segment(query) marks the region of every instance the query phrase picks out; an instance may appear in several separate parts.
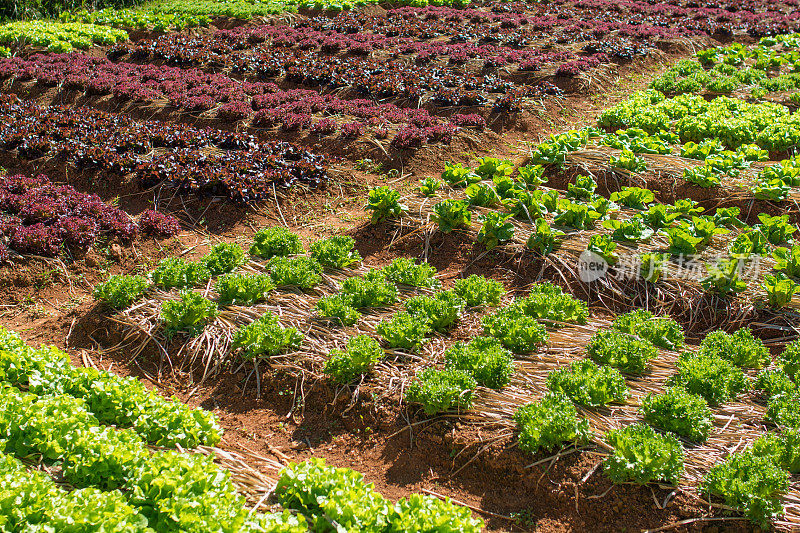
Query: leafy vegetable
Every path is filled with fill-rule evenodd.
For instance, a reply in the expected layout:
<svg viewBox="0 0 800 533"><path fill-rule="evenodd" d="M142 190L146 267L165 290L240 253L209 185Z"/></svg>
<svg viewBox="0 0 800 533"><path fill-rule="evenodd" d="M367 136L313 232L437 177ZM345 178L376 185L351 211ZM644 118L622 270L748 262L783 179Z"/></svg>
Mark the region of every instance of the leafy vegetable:
<svg viewBox="0 0 800 533"><path fill-rule="evenodd" d="M483 207L493 207L499 205L501 200L494 188L489 185L482 183L475 183L470 185L466 188L465 193L469 202L469 205Z"/></svg>
<svg viewBox="0 0 800 533"><path fill-rule="evenodd" d="M641 240L647 240L653 235L653 230L646 226L642 218L636 217L625 221L614 219L610 219L603 222L603 227L612 230L611 239L616 241L633 242Z"/></svg>
<svg viewBox="0 0 800 533"><path fill-rule="evenodd" d="M405 394L405 401L421 404L426 414L431 415L453 409L466 410L471 409L473 391L477 385L475 378L467 371L456 369L437 370L428 368L422 371L409 386Z"/></svg>
<svg viewBox="0 0 800 533"><path fill-rule="evenodd" d="M495 280L489 279L483 276L473 274L468 277L456 280L454 284L453 292L463 300L465 301L467 307L475 307L484 305L493 306L499 305L501 298L505 295L506 291L501 283Z"/></svg>
<svg viewBox="0 0 800 533"><path fill-rule="evenodd" d="M558 286L550 282L542 282L532 285L528 296L517 302L528 316L559 322L564 322L580 324L585 324L588 317L588 307L586 303L566 293Z"/></svg>
<svg viewBox="0 0 800 533"><path fill-rule="evenodd" d="M776 248L773 254L776 261L774 268L777 271L783 272L789 276L796 278L800 278L800 246L795 245L790 249L782 247Z"/></svg>
<svg viewBox="0 0 800 533"><path fill-rule="evenodd" d="M671 432L695 442L702 442L706 440L713 425L713 414L709 408L707 403L701 396L690 393L680 387L670 387L665 393L656 395L651 393L647 395L642 403L641 411L646 422L662 430Z"/></svg>
<svg viewBox="0 0 800 533"><path fill-rule="evenodd" d="M588 421L579 419L576 407L568 397L562 394L549 392L540 401L524 405L517 410L514 416L519 436L519 448L530 453L536 453L542 448L551 451L567 442L584 443L590 441L591 433Z"/></svg>
<svg viewBox="0 0 800 533"><path fill-rule="evenodd" d="M524 313L521 307L517 305L512 305L484 317L482 321L485 334L499 339L505 347L516 353L526 353L535 351L537 347L546 343L548 336L547 329L534 318Z"/></svg>
<svg viewBox="0 0 800 533"><path fill-rule="evenodd" d="M442 184L440 181L434 178L429 177L420 181L420 186L419 184L418 190L422 195L427 197L431 197L435 196Z"/></svg>
<svg viewBox="0 0 800 533"><path fill-rule="evenodd" d="M663 268L668 258L668 254L654 253L643 253L639 255L640 263L639 272L643 279L652 283L657 283L663 275Z"/></svg>
<svg viewBox="0 0 800 533"><path fill-rule="evenodd" d="M321 274L323 267L315 259L304 257L289 257L275 256L267 263L267 270L273 281L278 286L294 286L303 289L310 289L317 285L321 280Z"/></svg>
<svg viewBox="0 0 800 533"><path fill-rule="evenodd" d="M126 308L143 296L149 287L149 282L144 278L140 276L112 275L106 282L98 284L94 289L93 294L94 298L98 300L103 300L116 309L122 309Z"/></svg>
<svg viewBox="0 0 800 533"><path fill-rule="evenodd" d="M324 367L324 372L337 382L344 384L349 383L358 377L370 371L384 356L384 351L376 340L366 335L357 335L348 341L346 350L332 350Z"/></svg>
<svg viewBox="0 0 800 533"><path fill-rule="evenodd" d="M360 319L361 315L357 309L353 307L353 300L350 295L342 293L324 297L319 299L315 307L319 316L326 319L335 320L346 326L350 326L356 323Z"/></svg>
<svg viewBox="0 0 800 533"><path fill-rule="evenodd" d="M356 241L351 237L347 236L334 236L329 238L319 240L310 245L309 251L310 256L325 268L341 269L361 261L361 257L359 253L353 250Z"/></svg>
<svg viewBox="0 0 800 533"><path fill-rule="evenodd" d="M249 250L251 255L260 257L266 259L270 259L277 256L287 256L299 254L303 252L303 247L298 236L287 229L283 227L277 226L278 227L264 228L258 231L254 236L254 241Z"/></svg>
<svg viewBox="0 0 800 533"><path fill-rule="evenodd" d="M774 369L764 369L758 375L755 384L755 388L763 391L768 399L774 398L774 396L793 393L797 387L791 378L780 368Z"/></svg>
<svg viewBox="0 0 800 533"><path fill-rule="evenodd" d="M368 202L366 209L372 211L371 223L376 224L384 220L400 218L408 209L405 205L400 203L400 193L386 186L379 186L370 190L368 194Z"/></svg>
<svg viewBox="0 0 800 533"><path fill-rule="evenodd" d="M499 245L512 239L514 234L514 226L508 220L511 215L505 215L495 212L491 212L481 217L482 225L477 237L477 241L484 244L489 251Z"/></svg>
<svg viewBox="0 0 800 533"><path fill-rule="evenodd" d="M615 202L621 205L635 209L644 210L648 208L648 204L652 203L655 198L654 193L650 190L637 187L623 186L619 192L612 193L610 197L611 202Z"/></svg>
<svg viewBox="0 0 800 533"><path fill-rule="evenodd" d="M724 497L725 504L741 510L744 515L755 523L763 527L769 527L769 520L783 512L782 496L789 488L789 474L776 465L771 457L757 456L749 450L732 455L723 462L712 467L706 475L701 485L701 491Z"/></svg>
<svg viewBox="0 0 800 533"><path fill-rule="evenodd" d="M735 366L727 359L706 353L700 354L685 353L680 356L677 362L678 374L672 376L668 381L668 385L676 385L685 388L688 392L702 396L711 406L717 406L731 399L749 387L748 379L740 369Z"/></svg>
<svg viewBox="0 0 800 533"><path fill-rule="evenodd" d="M439 280L434 277L437 273L436 268L426 262L418 264L412 259L403 257L396 259L382 270L387 280L395 284L427 289L438 289L441 284Z"/></svg>
<svg viewBox="0 0 800 533"><path fill-rule="evenodd" d="M251 360L263 357L271 357L290 349L298 347L303 339L303 335L295 328L291 327L283 328L277 316L268 312L258 319L240 328L234 333L231 345L231 351L241 350L241 357L247 360Z"/></svg>
<svg viewBox="0 0 800 533"><path fill-rule="evenodd" d="M180 293L180 300L167 300L162 304L161 317L168 334L180 331L195 335L204 328L206 323L217 315L218 311L217 305L195 292L185 290Z"/></svg>
<svg viewBox="0 0 800 533"><path fill-rule="evenodd" d="M374 270L372 269L363 276L351 277L344 280L342 284L341 294L349 297L351 306L357 309L372 307L387 307L396 302L398 298L398 292L396 286L387 280L384 271Z"/></svg>
<svg viewBox="0 0 800 533"><path fill-rule="evenodd" d="M795 340L787 345L779 357L777 362L779 367L794 380L797 380L800 375L800 340Z"/></svg>
<svg viewBox="0 0 800 533"><path fill-rule="evenodd" d="M527 247L544 256L548 255L554 251L558 246L557 238L564 235L564 232L552 229L550 225L544 218L540 218L535 221L534 229L527 242Z"/></svg>
<svg viewBox="0 0 800 533"><path fill-rule="evenodd" d="M610 403L624 403L628 393L623 376L614 368L605 366L599 367L591 361L585 359L574 362L568 367L553 371L548 376L546 383L549 390L558 393L563 393L577 403L593 407L603 406Z"/></svg>
<svg viewBox="0 0 800 533"><path fill-rule="evenodd" d="M211 248L211 251L205 256L201 260L207 269L209 273L213 276L231 272L244 262L244 251L241 246L235 243L219 243Z"/></svg>
<svg viewBox="0 0 800 533"><path fill-rule="evenodd" d="M440 230L445 233L449 233L454 229L461 227L469 227L471 219L471 213L469 212L467 203L460 200L447 199L433 206L433 213L431 217L433 221L438 223Z"/></svg>
<svg viewBox="0 0 800 533"><path fill-rule="evenodd" d="M792 234L796 233L798 228L788 223L789 215L771 216L765 213L762 213L758 215L761 225L756 226L766 237L770 244L777 245L791 241Z"/></svg>
<svg viewBox="0 0 800 533"><path fill-rule="evenodd" d="M444 332L458 320L465 306L465 302L454 291L442 291L430 296L422 295L409 298L404 302L404 306L410 315L417 319L425 322L435 331L440 332Z"/></svg>
<svg viewBox="0 0 800 533"><path fill-rule="evenodd" d="M415 316L405 312L401 312L394 315L391 319L381 321L377 326L376 331L391 347L404 349L414 351L418 349L432 331L431 326L426 317Z"/></svg>
<svg viewBox="0 0 800 533"><path fill-rule="evenodd" d="M781 272L776 275L766 274L764 280L763 287L767 293L767 302L770 307L781 308L788 306L794 295L800 288L800 286Z"/></svg>
<svg viewBox="0 0 800 533"><path fill-rule="evenodd" d="M479 164L476 173L484 179L490 179L496 176L508 176L512 173L514 168L512 163L507 160L503 160L492 157L484 157L479 160Z"/></svg>
<svg viewBox="0 0 800 533"><path fill-rule="evenodd" d="M587 345L587 353L594 361L600 364L613 366L625 372L640 374L644 372L650 360L658 356L658 349L647 340L642 340L627 333L612 329L613 330L601 330L594 334Z"/></svg>
<svg viewBox="0 0 800 533"><path fill-rule="evenodd" d="M442 179L454 187L465 187L470 184L479 182L481 178L472 172L471 168L466 168L460 164L445 163L445 169L441 175Z"/></svg>
<svg viewBox="0 0 800 533"><path fill-rule="evenodd" d="M684 345L685 340L683 331L679 324L671 318L654 316L651 312L643 309L639 309L617 316L612 323L613 329L632 334L642 338L661 348L676 350Z"/></svg>
<svg viewBox="0 0 800 533"><path fill-rule="evenodd" d="M613 430L607 433L606 440L614 449L604 462L605 472L614 483L634 482L642 485L655 481L664 481L676 486L683 472L684 450L680 442L674 435L657 433L647 424L634 424L618 430Z"/></svg>
<svg viewBox="0 0 800 533"><path fill-rule="evenodd" d="M170 257L162 260L156 268L151 274L151 278L155 284L165 289L176 288L191 288L202 282L207 281L211 275L204 263L200 262L189 262L177 257Z"/></svg>
<svg viewBox="0 0 800 533"><path fill-rule="evenodd" d="M508 383L513 372L513 359L511 353L505 349L500 341L494 338L480 337L475 337L467 344L460 342L456 343L445 351L445 360L446 368L464 370L472 374L478 384L495 389L501 388Z"/></svg>
<svg viewBox="0 0 800 533"><path fill-rule="evenodd" d="M742 260L734 258L730 258L726 260L721 260L714 265L708 265L707 270L709 275L701 280L701 284L705 290L717 293L724 296L744 291L747 287L746 283L741 279Z"/></svg>
<svg viewBox="0 0 800 533"><path fill-rule="evenodd" d="M275 286L270 276L263 274L227 274L220 277L213 286L219 295L219 302L224 305L252 305L258 302L266 300L267 296L270 291L274 290Z"/></svg>
<svg viewBox="0 0 800 533"><path fill-rule="evenodd" d="M613 242L610 236L605 234L591 235L587 248L587 250L602 258L610 267L618 263L619 257L615 250L617 247L617 243Z"/></svg>
<svg viewBox="0 0 800 533"><path fill-rule="evenodd" d="M773 459L777 465L793 474L800 473L800 429L795 428L793 429L785 429L781 432L777 434L768 433L763 435L753 443L752 454L758 457L764 456Z"/></svg>
<svg viewBox="0 0 800 533"><path fill-rule="evenodd" d="M760 368L769 364L770 360L769 351L761 340L753 337L752 332L749 328L742 328L731 334L718 330L711 332L703 339L698 354L710 357L717 357L729 360L737 366L745 368Z"/></svg>

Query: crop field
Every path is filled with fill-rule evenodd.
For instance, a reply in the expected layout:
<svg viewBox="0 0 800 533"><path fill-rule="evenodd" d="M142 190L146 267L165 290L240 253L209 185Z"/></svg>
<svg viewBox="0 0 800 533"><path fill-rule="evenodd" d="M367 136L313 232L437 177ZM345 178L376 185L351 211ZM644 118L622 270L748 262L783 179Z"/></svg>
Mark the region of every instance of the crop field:
<svg viewBox="0 0 800 533"><path fill-rule="evenodd" d="M20 0L0 11L0 531L192 533L575 531L800 531L800 15L797 0L643 1L295 0Z"/></svg>

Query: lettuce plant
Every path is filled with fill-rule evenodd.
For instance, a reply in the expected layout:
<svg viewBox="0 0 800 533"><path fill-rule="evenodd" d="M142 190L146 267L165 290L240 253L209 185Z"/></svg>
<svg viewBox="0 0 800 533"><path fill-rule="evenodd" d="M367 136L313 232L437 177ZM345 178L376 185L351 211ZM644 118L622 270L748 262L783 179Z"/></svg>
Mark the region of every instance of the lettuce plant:
<svg viewBox="0 0 800 533"><path fill-rule="evenodd" d="M445 351L445 366L449 369L458 369L467 371L474 377L478 384L495 389L501 388L508 383L514 370L512 354L504 348L502 343L495 338L481 337L475 337L468 343L458 342Z"/></svg>
<svg viewBox="0 0 800 533"><path fill-rule="evenodd" d="M372 307L387 307L398 301L398 291L396 286L387 280L384 272L377 270L371 270L364 275L347 278L342 283L341 294L350 298L350 305L356 309Z"/></svg>
<svg viewBox="0 0 800 533"><path fill-rule="evenodd" d="M484 330L484 334L499 339L504 346L515 353L527 353L535 351L538 347L545 344L548 338L548 330L533 317L526 314L519 305L512 305L484 317L482 323Z"/></svg>
<svg viewBox="0 0 800 533"><path fill-rule="evenodd" d="M800 474L800 429L796 428L788 428L778 433L767 433L763 435L753 443L752 452L755 456L763 456L773 459L777 465L793 474Z"/></svg>
<svg viewBox="0 0 800 533"><path fill-rule="evenodd" d="M563 394L549 392L539 401L522 406L514 413L514 420L517 426L518 436L518 445L521 450L531 453L536 453L543 448L550 451L562 446L566 443L587 443L591 437L591 432L588 421L579 417L577 409L571 400Z"/></svg>
<svg viewBox="0 0 800 533"><path fill-rule="evenodd" d="M704 442L713 426L713 414L709 408L707 402L701 396L690 393L680 387L671 387L664 393L655 395L651 393L646 396L642 403L641 411L646 422L659 429L670 432L695 442Z"/></svg>
<svg viewBox="0 0 800 533"><path fill-rule="evenodd" d="M228 273L232 271L243 263L245 254L241 246L235 243L220 243L213 246L208 254L201 259L202 262L212 276Z"/></svg>
<svg viewBox="0 0 800 533"><path fill-rule="evenodd" d="M453 292L463 300L465 301L467 307L488 306L495 306L499 305L501 299L506 293L502 283L473 273L469 277L456 280L454 284Z"/></svg>
<svg viewBox="0 0 800 533"><path fill-rule="evenodd" d="M577 403L592 407L604 406L610 403L624 403L628 393L624 377L616 369L607 366L599 367L592 361L584 359L574 362L567 367L550 372L546 381L547 387L550 391L564 394Z"/></svg>
<svg viewBox="0 0 800 533"><path fill-rule="evenodd" d="M763 287L767 294L767 302L770 307L777 308L782 308L788 306L794 295L800 287L796 282L789 278L784 274L779 272L775 275L767 274L764 278Z"/></svg>
<svg viewBox="0 0 800 533"><path fill-rule="evenodd" d="M141 298L150 286L150 282L141 276L113 275L106 282L96 285L93 291L93 297L97 300L101 300L107 303L115 309L123 309L128 307L134 302Z"/></svg>
<svg viewBox="0 0 800 533"><path fill-rule="evenodd" d="M190 288L208 280L212 276L204 262L192 262L176 257L170 257L162 260L150 275L155 284L165 289L176 288Z"/></svg>
<svg viewBox="0 0 800 533"><path fill-rule="evenodd" d="M263 316L247 325L240 328L234 333L231 345L231 351L239 351L242 358L246 360L253 360L258 358L275 356L282 352L298 347L303 339L303 335L295 328L281 326L278 317L271 312L267 312Z"/></svg>
<svg viewBox="0 0 800 533"><path fill-rule="evenodd" d="M371 223L376 224L384 220L400 218L404 212L408 211L408 207L400 202L400 193L397 191L385 186L379 186L370 190L368 194L368 202L366 209L372 212Z"/></svg>
<svg viewBox="0 0 800 533"><path fill-rule="evenodd" d="M482 226L477 236L477 241L484 244L487 250L491 250L500 244L504 243L512 239L514 234L514 226L508 220L511 215L505 215L495 212L491 212L481 216Z"/></svg>
<svg viewBox="0 0 800 533"><path fill-rule="evenodd" d="M424 196L428 197L432 197L436 196L437 192L440 188L442 184L441 181L434 178L429 177L420 181L417 191Z"/></svg>
<svg viewBox="0 0 800 533"><path fill-rule="evenodd" d="M587 353L595 362L605 365L610 365L628 373L639 374L644 372L650 360L658 356L658 349L648 341L617 330L612 329L599 331L593 335L587 346Z"/></svg>
<svg viewBox="0 0 800 533"><path fill-rule="evenodd" d="M181 331L195 336L204 328L206 324L218 314L217 304L205 298L201 294L185 290L181 291L179 300L167 300L162 304L161 313L161 318L165 326L168 335Z"/></svg>
<svg viewBox="0 0 800 533"><path fill-rule="evenodd" d="M249 250L250 255L256 256L265 259L270 259L277 256L287 256L299 254L303 252L303 247L301 242L299 236L283 227L278 226L259 230L254 236L254 240Z"/></svg>
<svg viewBox="0 0 800 533"><path fill-rule="evenodd" d="M360 262L362 258L358 252L353 249L355 245L355 241L352 237L339 235L319 240L311 244L309 251L310 256L325 268L342 269L356 263Z"/></svg>
<svg viewBox="0 0 800 533"><path fill-rule="evenodd" d="M438 289L441 285L440 281L434 277L437 272L436 268L426 262L417 264L413 259L403 257L395 259L391 264L381 269L387 280L398 285L402 285L424 289Z"/></svg>
<svg viewBox="0 0 800 533"><path fill-rule="evenodd" d="M432 331L431 326L426 317L412 315L406 312L397 313L390 319L381 321L377 326L376 331L386 342L391 347L415 351L425 342L426 338Z"/></svg>
<svg viewBox="0 0 800 533"><path fill-rule="evenodd" d="M642 278L651 283L657 283L663 275L664 266L666 263L669 256L668 254L658 253L650 253L646 252L639 255L640 266L639 267L639 273Z"/></svg>
<svg viewBox="0 0 800 533"><path fill-rule="evenodd" d="M791 242L793 234L797 232L797 227L789 224L789 215L771 216L765 213L760 213L758 217L762 224L754 226L765 235L769 243L775 245Z"/></svg>
<svg viewBox="0 0 800 533"><path fill-rule="evenodd" d="M748 518L756 524L764 528L769 528L771 519L783 512L782 497L789 487L789 473L776 464L772 457L755 455L750 449L734 454L711 468L702 481L701 488L703 492L722 497L726 505L740 510Z"/></svg>
<svg viewBox="0 0 800 533"><path fill-rule="evenodd" d="M587 250L602 258L609 266L615 265L619 260L619 256L615 251L618 245L612 240L611 236L604 234L599 234L595 235L592 235L587 246Z"/></svg>
<svg viewBox="0 0 800 533"><path fill-rule="evenodd" d="M319 317L337 322L345 326L351 326L355 324L361 316L360 312L353 306L353 300L350 295L342 293L327 296L319 299L315 307L315 309Z"/></svg>
<svg viewBox="0 0 800 533"><path fill-rule="evenodd" d="M275 285L269 275L263 274L257 274L241 273L239 274L226 274L222 276L215 282L214 289L219 295L219 302L223 305L252 305L258 302L266 300L269 292L275 289Z"/></svg>
<svg viewBox="0 0 800 533"><path fill-rule="evenodd" d="M782 272L794 278L800 278L800 246L795 245L790 248L792 249L781 247L776 248L772 255L776 261L774 267L776 271Z"/></svg>
<svg viewBox="0 0 800 533"><path fill-rule="evenodd" d="M797 386L785 371L780 368L764 369L758 375L755 382L754 388L763 392L764 396L769 399L779 395L790 394L797 390Z"/></svg>
<svg viewBox="0 0 800 533"><path fill-rule="evenodd" d="M564 292L560 287L549 282L535 283L531 288L529 295L515 302L520 308L524 314L533 318L549 320L555 323L561 322L566 323L585 324L588 317L588 307L586 303Z"/></svg>
<svg viewBox="0 0 800 533"><path fill-rule="evenodd" d="M407 388L404 397L407 402L421 404L425 413L431 415L455 409L462 411L470 410L472 404L473 390L478 386L474 377L467 371L456 369L440 370L429 368L422 371Z"/></svg>
<svg viewBox="0 0 800 533"><path fill-rule="evenodd" d="M611 201L623 206L639 210L647 210L648 204L652 203L655 199L654 193L650 190L637 187L623 186L620 191L612 193L610 197Z"/></svg>
<svg viewBox="0 0 800 533"><path fill-rule="evenodd" d="M667 384L682 387L691 393L700 395L712 406L717 406L732 399L741 392L749 388L749 380L741 370L728 360L708 353L700 354L685 353L680 356L677 362L678 372L669 379Z"/></svg>
<svg viewBox="0 0 800 533"><path fill-rule="evenodd" d="M718 330L711 332L703 339L698 353L703 356L723 358L742 368L762 368L770 363L769 351L761 340L753 337L752 332L749 328L742 328L731 334Z"/></svg>
<svg viewBox="0 0 800 533"><path fill-rule="evenodd" d="M781 354L778 358L777 364L786 374L794 380L797 381L800 376L800 340L796 340L786 345L786 346Z"/></svg>
<svg viewBox="0 0 800 533"><path fill-rule="evenodd" d="M604 469L607 476L615 483L632 482L642 484L653 482L665 482L676 486L683 472L684 450L679 440L673 434L659 434L651 427L645 424L634 424L621 429L609 431L605 439L614 449L604 462Z"/></svg>
<svg viewBox="0 0 800 533"><path fill-rule="evenodd" d="M489 207L494 207L500 204L501 200L500 197L493 187L484 183L476 183L468 186L465 191L470 206Z"/></svg>
<svg viewBox="0 0 800 533"><path fill-rule="evenodd" d="M447 199L433 206L433 213L430 218L439 225L439 229L445 233L449 233L454 229L462 227L469 227L471 219L471 215L466 202L459 200Z"/></svg>
<svg viewBox="0 0 800 533"><path fill-rule="evenodd" d="M656 346L667 349L676 350L682 347L685 343L684 332L678 323L671 318L654 316L651 312L643 309L639 309L620 315L615 318L612 324L613 329L635 335L650 342Z"/></svg>
<svg viewBox="0 0 800 533"><path fill-rule="evenodd" d="M441 333L451 327L460 316L465 306L465 302L454 291L442 291L436 293L432 296L422 295L412 297L407 299L404 303L405 308L409 314L417 319L428 323L433 330Z"/></svg>
<svg viewBox="0 0 800 533"><path fill-rule="evenodd" d="M534 224L534 229L527 241L526 245L529 249L533 250L542 256L548 255L557 249L558 245L558 237L563 236L564 232L559 230L553 229L545 218L538 218Z"/></svg>
<svg viewBox="0 0 800 533"><path fill-rule="evenodd" d="M346 350L332 350L325 364L323 371L335 381L342 384L350 383L358 377L370 371L384 356L384 350L376 340L366 335L359 335L349 339Z"/></svg>
<svg viewBox="0 0 800 533"><path fill-rule="evenodd" d="M303 289L310 289L317 285L321 280L322 266L315 259L304 257L291 257L275 256L267 263L267 270L273 281L278 286L293 286Z"/></svg>
<svg viewBox="0 0 800 533"><path fill-rule="evenodd" d="M470 184L479 182L482 179L474 173L470 168L467 168L460 164L445 163L444 170L441 175L442 179L453 187L465 187Z"/></svg>

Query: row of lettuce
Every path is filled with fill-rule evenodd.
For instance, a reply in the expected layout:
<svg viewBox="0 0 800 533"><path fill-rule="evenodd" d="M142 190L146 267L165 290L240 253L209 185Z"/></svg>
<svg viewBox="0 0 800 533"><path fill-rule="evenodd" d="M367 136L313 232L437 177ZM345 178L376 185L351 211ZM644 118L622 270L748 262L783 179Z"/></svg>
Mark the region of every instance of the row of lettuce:
<svg viewBox="0 0 800 533"><path fill-rule="evenodd" d="M0 514L5 531L29 531L32 526L57 531L161 531L282 532L328 531L332 528L378 531L438 530L444 523L453 527L452 531L480 531L483 523L466 509L429 496L413 495L394 504L385 499L355 471L330 467L318 459L290 465L281 472L275 491L275 499L285 511L265 514L250 511L243 496L238 493L228 471L218 466L210 456L163 448L217 443L221 432L213 415L199 409L191 410L175 401L163 399L133 379L70 365L68 356L53 347L30 348L14 333L3 329L0 334L0 362L3 378L0 388ZM73 490L64 489L47 473L60 468L60 476ZM37 464L47 468L35 470Z"/></svg>
<svg viewBox="0 0 800 533"><path fill-rule="evenodd" d="M765 275L761 285L768 305L775 308L787 307L800 286L800 246L794 243L797 227L790 223L788 214L774 216L760 212L756 225L743 222L740 207L718 207L708 216L699 202L684 198L671 204L656 203L654 191L636 186L623 186L608 198L596 193L598 183L589 176L577 175L564 192L542 187L544 167L537 165L514 166L510 161L486 157L473 169L457 164L446 164L440 180L428 178L421 181L417 192L430 198L438 196L445 181L450 196L430 205L430 218L443 233L472 228L475 211L480 224L476 240L490 250L500 245L521 241L529 251L538 256L546 256L557 251L569 236L591 231L586 249L602 259L608 266L636 270L628 276L656 283L664 277L666 267L671 260L680 266L692 261L705 264L707 275L700 280L706 290L726 297L748 289L742 273L747 265L765 258L773 259L774 274ZM403 217L408 210L399 191L380 185L369 192L367 209L371 211L374 223ZM710 255L721 248L720 236L729 235L727 254L712 261L700 261L704 252ZM661 246L653 239L666 236L666 246Z"/></svg>
<svg viewBox="0 0 800 533"><path fill-rule="evenodd" d="M207 27L217 18L249 19L305 10L309 11L334 13L384 2L381 0L206 0L153 0L136 7L126 7L119 5L103 6L115 2L97 2L93 5L99 9L88 11L82 2L70 8L60 3L53 9L24 9L28 1L19 2L17 17L25 19L11 21L6 26L14 29L13 39L4 41L17 47L27 45L47 47L56 42L54 50L67 51L67 43L77 48L86 48L94 43L100 45L114 44L105 41L118 30L180 31L186 28ZM394 6L407 5L421 7L432 5L462 7L469 3L464 0L405 0L391 2ZM87 33L104 36L101 40L85 39ZM54 3L49 0L38 2L43 5ZM0 34L7 34L0 26Z"/></svg>
<svg viewBox="0 0 800 533"><path fill-rule="evenodd" d="M497 306L506 295L501 283L475 275L455 281L453 288L443 291L433 266L400 257L382 269L371 269L358 276L351 268L362 260L351 237L335 236L311 243L307 256L298 236L282 227L272 227L257 232L248 253L255 259L248 262L244 248L235 243L220 243L196 262L173 257L164 259L148 276L114 276L94 289L95 297L118 310L129 308L154 291L178 289L177 297L165 298L160 305L165 334L198 335L223 309L250 306L269 301L273 289L311 291L322 281L322 272L346 274L336 293L318 298L313 317L339 327L356 325L365 312L394 309L402 302L402 308L378 323L375 331L382 342L363 334L352 337L344 350L332 350L323 370L335 381L345 385L371 370L385 355L387 349L416 353L435 334L446 334L465 312L481 312L484 308ZM445 370L429 369L419 375L406 394L407 400L422 404L430 414L471 403L471 392L479 384L499 389L507 384L513 371L513 353L530 353L547 342L548 332L545 324L586 323L588 307L551 284L539 284L527 295L482 318L483 336L447 350ZM245 360L257 361L302 347L304 336L296 327L284 327L276 315L267 310L262 316L233 332L231 349ZM207 284L214 275L213 292L208 298L193 289ZM240 269L247 261L250 272Z"/></svg>

